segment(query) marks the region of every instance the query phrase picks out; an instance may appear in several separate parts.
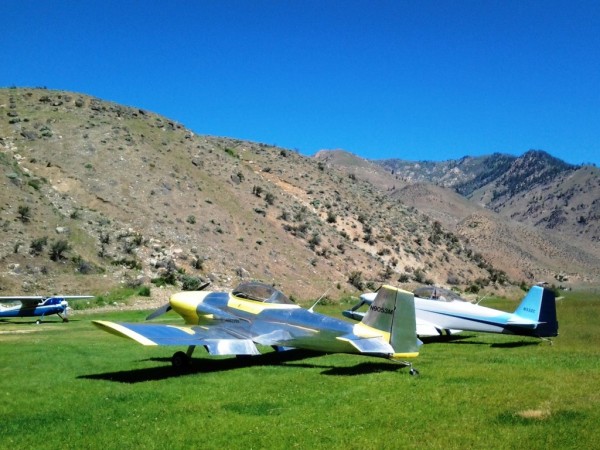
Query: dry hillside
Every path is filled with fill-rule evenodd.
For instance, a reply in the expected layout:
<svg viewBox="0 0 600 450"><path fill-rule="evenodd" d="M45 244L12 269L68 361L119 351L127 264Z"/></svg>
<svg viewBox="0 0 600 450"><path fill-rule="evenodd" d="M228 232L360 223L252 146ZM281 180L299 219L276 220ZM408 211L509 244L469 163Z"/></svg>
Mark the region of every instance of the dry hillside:
<svg viewBox="0 0 600 450"><path fill-rule="evenodd" d="M0 287L3 295L26 293L99 293L122 284L174 283L188 288L200 280L211 280L214 287L231 287L242 279L258 279L276 284L289 294L300 299L314 298L327 291L330 298L385 282L404 285L427 282L455 285L460 288L502 285L506 280L505 270L488 261L472 244L444 224L403 203L365 179L317 159L305 157L293 151L257 143L199 135L176 122L147 111L111 103L80 94L45 89L0 89L0 164L2 171L0 200L2 239L0 243ZM517 273L508 281L529 283L549 274L549 268L532 266L529 273Z"/></svg>
<svg viewBox="0 0 600 450"><path fill-rule="evenodd" d="M513 280L543 280L552 283L570 280L572 284L597 284L600 278L600 248L597 238L599 201L594 198L600 178L596 168L585 167L581 168L569 167L558 178L553 177L553 190L549 189L547 183L539 184L543 178L530 177L537 181L531 184L521 183L532 190L522 189L507 200L505 195L506 205L497 212L484 206L491 206L475 193L489 192L489 188L481 187L468 198L454 191L453 186L470 184L488 186L501 172L507 185L513 185L515 180L527 180L516 173L518 166L534 173L527 162L536 152L530 152L520 159L509 158L499 154L496 162L483 158L466 158L453 162L447 161L439 164L427 162L412 163L390 160L383 165L387 170L376 178L371 177L373 162L339 151L323 152L317 155L333 167L353 173L356 177L370 180L381 190L401 204L415 209L455 234L473 250L481 254L486 261L503 271ZM549 227L545 218L552 210L555 217L566 215L573 218L577 210L585 217ZM560 200L573 211L559 210L554 204ZM507 167L515 166L512 174L500 171L499 167ZM548 170L537 169L543 173L552 172L552 164ZM430 178L440 183L418 181ZM400 187L391 189L395 179ZM490 172L485 172L486 165L485 160Z"/></svg>

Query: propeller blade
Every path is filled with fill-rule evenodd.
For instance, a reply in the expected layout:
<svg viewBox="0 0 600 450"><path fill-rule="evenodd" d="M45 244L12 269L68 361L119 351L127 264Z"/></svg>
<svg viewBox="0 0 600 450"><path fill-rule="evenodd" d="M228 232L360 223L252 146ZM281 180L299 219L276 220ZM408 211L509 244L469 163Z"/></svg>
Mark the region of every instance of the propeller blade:
<svg viewBox="0 0 600 450"><path fill-rule="evenodd" d="M209 286L211 282L209 281L205 283L200 286L197 290L200 291L204 290L205 288Z"/></svg>
<svg viewBox="0 0 600 450"><path fill-rule="evenodd" d="M168 302L167 304L163 305L157 309L148 316L147 315L146 320L151 320L163 314L164 314L172 309L171 305Z"/></svg>

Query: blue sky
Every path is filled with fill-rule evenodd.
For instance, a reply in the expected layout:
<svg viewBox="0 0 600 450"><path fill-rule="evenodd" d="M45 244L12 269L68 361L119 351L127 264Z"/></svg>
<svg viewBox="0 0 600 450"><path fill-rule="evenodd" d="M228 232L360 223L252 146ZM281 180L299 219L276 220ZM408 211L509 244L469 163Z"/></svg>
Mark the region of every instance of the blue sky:
<svg viewBox="0 0 600 450"><path fill-rule="evenodd" d="M459 1L385 1L267 0L229 1L97 1L3 0L0 5L2 19L0 86L40 86L83 93L162 114L202 134L219 135L273 144L311 154L321 149L341 148L371 159L443 160L499 152L519 155L530 149L542 149L570 163L600 163L600 1Z"/></svg>

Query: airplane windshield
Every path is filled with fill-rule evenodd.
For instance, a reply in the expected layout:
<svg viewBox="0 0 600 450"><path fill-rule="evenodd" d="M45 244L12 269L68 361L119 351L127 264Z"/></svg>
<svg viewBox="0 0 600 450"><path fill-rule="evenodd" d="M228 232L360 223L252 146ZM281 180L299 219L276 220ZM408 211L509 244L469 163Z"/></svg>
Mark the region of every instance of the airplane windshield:
<svg viewBox="0 0 600 450"><path fill-rule="evenodd" d="M248 282L239 284L232 292L232 294L237 297L257 301L268 303L289 304L293 304L293 302L284 294L272 286L258 282Z"/></svg>
<svg viewBox="0 0 600 450"><path fill-rule="evenodd" d="M433 286L424 286L426 287L421 287L414 290L414 294L416 297L445 302L460 301L466 302L466 300L450 290Z"/></svg>

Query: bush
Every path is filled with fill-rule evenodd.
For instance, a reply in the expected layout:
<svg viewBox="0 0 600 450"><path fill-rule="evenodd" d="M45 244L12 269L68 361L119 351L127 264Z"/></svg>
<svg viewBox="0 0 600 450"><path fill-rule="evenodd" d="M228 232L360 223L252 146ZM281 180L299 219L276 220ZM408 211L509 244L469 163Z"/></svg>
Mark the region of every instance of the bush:
<svg viewBox="0 0 600 450"><path fill-rule="evenodd" d="M335 213L333 211L329 210L327 214L327 222L330 223L335 223L337 219L337 217Z"/></svg>
<svg viewBox="0 0 600 450"><path fill-rule="evenodd" d="M360 271L355 271L351 272L348 278L348 282L357 289L359 290L363 290L364 288L364 283L362 279L362 272Z"/></svg>
<svg viewBox="0 0 600 450"><path fill-rule="evenodd" d="M47 243L47 236L42 237L34 239L31 243L30 246L30 253L33 255L40 255L43 251L44 248Z"/></svg>
<svg viewBox="0 0 600 450"><path fill-rule="evenodd" d="M22 223L26 223L30 221L31 217L31 212L29 206L24 205L20 205L18 208L18 215L19 221L20 219Z"/></svg>
<svg viewBox="0 0 600 450"><path fill-rule="evenodd" d="M138 291L138 295L146 297L150 297L151 293L151 290L149 286L142 286Z"/></svg>
<svg viewBox="0 0 600 450"><path fill-rule="evenodd" d="M198 290L203 283L203 280L199 277L192 276L186 275L184 275L180 278L182 282L182 289L185 291L193 291Z"/></svg>
<svg viewBox="0 0 600 450"><path fill-rule="evenodd" d="M64 253L70 250L72 248L66 240L58 240L53 243L51 247L49 256L52 261L58 261L64 258Z"/></svg>
<svg viewBox="0 0 600 450"><path fill-rule="evenodd" d="M267 192L265 196L265 201L268 205L272 205L274 204L275 198L274 194Z"/></svg>
<svg viewBox="0 0 600 450"><path fill-rule="evenodd" d="M321 238L320 236L316 231L309 240L308 242L311 249L314 250L321 242Z"/></svg>
<svg viewBox="0 0 600 450"><path fill-rule="evenodd" d="M410 275L406 273L401 273L398 279L399 284L400 283L406 283L410 281Z"/></svg>
<svg viewBox="0 0 600 450"><path fill-rule="evenodd" d="M72 258L72 262L76 265L76 270L80 273L84 275L90 274L94 272L94 265L89 262L84 260L81 256L78 255Z"/></svg>

